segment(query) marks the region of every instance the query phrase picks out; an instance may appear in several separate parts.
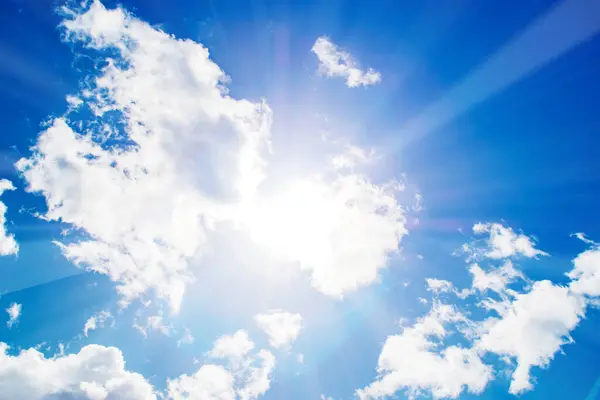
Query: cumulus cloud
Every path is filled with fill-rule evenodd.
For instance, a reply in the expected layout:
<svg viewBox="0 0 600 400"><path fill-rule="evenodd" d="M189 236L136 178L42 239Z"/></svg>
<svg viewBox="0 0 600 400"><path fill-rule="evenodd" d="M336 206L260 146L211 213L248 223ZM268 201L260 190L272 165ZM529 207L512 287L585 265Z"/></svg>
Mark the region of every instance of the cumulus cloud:
<svg viewBox="0 0 600 400"><path fill-rule="evenodd" d="M501 266L497 268L493 268L488 271L484 270L481 266L475 263L468 268L472 276L472 288L481 292L488 290L501 294L505 292L508 284L509 284L518 278L523 278L522 273L514 267L513 263L509 259Z"/></svg>
<svg viewBox="0 0 600 400"><path fill-rule="evenodd" d="M91 317L87 320L84 326L84 336L88 337L88 333L95 330L99 328L104 328L107 321L111 321L111 325L114 325L114 318L110 312L106 311L101 311Z"/></svg>
<svg viewBox="0 0 600 400"><path fill-rule="evenodd" d="M579 254L573 261L573 269L567 274L572 280L570 284L570 289L575 293L590 296L600 296L600 250L596 244L593 242L593 247Z"/></svg>
<svg viewBox="0 0 600 400"><path fill-rule="evenodd" d="M153 388L140 374L127 371L121 351L117 348L94 345L85 346L78 353L47 358L35 349L24 350L14 356L7 354L8 346L0 342L0 400L22 399L41 400L57 398L99 399L116 398L126 400L152 400L157 398Z"/></svg>
<svg viewBox="0 0 600 400"><path fill-rule="evenodd" d="M359 68L357 61L346 51L341 49L327 37L318 37L311 50L317 57L319 61L319 71L322 75L330 77L341 77L346 79L346 85L351 88L361 86L367 86L376 84L381 81L381 74L370 67L366 71Z"/></svg>
<svg viewBox="0 0 600 400"><path fill-rule="evenodd" d="M434 278L427 278L426 281L427 286L429 291L436 293L448 292L453 290L453 284L447 280L443 280Z"/></svg>
<svg viewBox="0 0 600 400"><path fill-rule="evenodd" d="M435 298L430 312L413 326L404 329L402 334L388 337L381 352L378 366L379 378L357 394L365 398L376 398L391 395L404 388L412 394L426 392L437 398L458 397L464 390L479 393L493 377L492 366L484 363L481 358L487 354L494 354L507 364L511 374L510 393L519 394L533 388L532 368L545 368L564 345L572 342L571 333L585 316L587 307L596 302L600 292L600 252L596 243L586 238L591 247L574 258L572 270L566 274L571 280L568 285L558 285L546 280L531 281L508 259L500 265L467 264L473 279L471 288L458 291L449 282L430 278L426 281L432 291L446 290L455 293L459 299L474 298L474 304L484 312L483 317L473 321L458 310L469 303L442 304ZM488 234L489 238L469 246L467 261L475 254L492 264L498 259L519 256L531 258L546 254L534 248L530 238L498 224L476 225L475 231ZM463 337L466 347L448 346L430 339L442 339L446 333L446 326L453 326ZM525 285L515 286L516 279L524 280ZM444 379L451 375L451 385ZM450 354L455 355L457 359L450 359Z"/></svg>
<svg viewBox="0 0 600 400"><path fill-rule="evenodd" d="M262 395L270 388L272 372L275 366L275 357L269 351L262 349L253 352L254 345L245 331L238 331L232 335L226 335L216 340L213 348L207 355L212 359L210 363L204 364L194 373L190 375L184 374L174 379L168 379L165 392L158 392L142 375L126 370L123 356L119 348L96 345L89 345L82 348L78 353L65 355L62 348L60 353L48 359L36 349L23 350L17 355L8 355L9 346L0 342L0 400L24 399L41 400L71 398L95 400L106 399L141 400L154 400L158 398L173 400L191 399L222 400L252 400Z"/></svg>
<svg viewBox="0 0 600 400"><path fill-rule="evenodd" d="M319 291L330 296L340 298L347 293L374 282L378 277L380 270L386 267L390 255L398 251L401 238L407 234L405 211L396 197L403 187L396 182L374 184L365 176L354 172L342 173L336 172L330 175L292 182L282 187L280 192L270 198L262 198L251 211L245 214L245 223L253 240L276 258L298 264L300 268L310 273L312 284Z"/></svg>
<svg viewBox="0 0 600 400"><path fill-rule="evenodd" d="M271 111L265 103L237 100L228 95L225 85L229 78L210 58L207 48L190 40L180 40L153 27L119 8L108 9L95 0L88 9L81 11L64 10L69 17L61 24L66 41L82 43L106 61L99 75L85 80L87 86L79 96L93 112L95 120L73 126L66 117L55 118L39 136L31 157L21 159L16 165L28 184L27 191L44 194L48 211L41 218L65 222L85 233L87 239L59 244L65 256L79 266L108 276L117 283L123 306L150 292L168 302L174 312L179 310L186 284L190 281L189 260L200 252L213 220L222 218L228 205L235 204L252 195L263 176L263 152L268 150L271 119ZM120 114L124 126L113 126L105 116L108 112Z"/></svg>
<svg viewBox="0 0 600 400"><path fill-rule="evenodd" d="M270 386L270 377L275 366L275 358L269 351L262 349L253 354L254 344L249 338L247 332L241 330L231 335L227 335L217 339L212 350L207 354L216 359L223 359L229 363L225 366L216 364L206 364L202 366L192 375L184 374L175 379L169 380L167 384L167 393L170 398L176 400L192 398L196 399L245 400L255 399L266 392Z"/></svg>
<svg viewBox="0 0 600 400"><path fill-rule="evenodd" d="M7 233L6 224L6 214L7 208L5 204L0 201L0 255L13 255L18 253L19 247L17 243L13 234ZM15 190L15 188L11 181L4 179L0 179L0 195L6 191Z"/></svg>
<svg viewBox="0 0 600 400"><path fill-rule="evenodd" d="M240 330L231 335L225 335L216 340L211 351L208 353L211 357L230 360L229 361L236 365L240 364L254 348L254 344L250 339L248 333L244 330Z"/></svg>
<svg viewBox="0 0 600 400"><path fill-rule="evenodd" d="M255 316L255 320L258 325L268 336L270 345L277 349L282 348L289 348L298 336L302 327L302 318L300 314L294 314L280 310L273 310L266 313L259 314Z"/></svg>
<svg viewBox="0 0 600 400"><path fill-rule="evenodd" d="M7 327L10 328L16 323L17 323L22 311L22 305L17 303L12 303L6 310L7 314L8 312L9 319L7 322Z"/></svg>
<svg viewBox="0 0 600 400"><path fill-rule="evenodd" d="M512 228L504 226L498 223L478 223L473 226L473 232L478 235L484 234L488 234L486 249L481 249L475 254L494 259L499 259L520 256L528 258L534 258L540 256L546 256L547 253L535 248L535 244L531 237L521 234L515 233Z"/></svg>
<svg viewBox="0 0 600 400"><path fill-rule="evenodd" d="M518 295L504 310L500 318L490 318L484 322L485 332L478 341L477 348L500 355L515 358L517 365L512 374L512 379L509 390L512 394L517 394L532 388L530 369L534 366L546 367L554 355L564 344L571 341L569 334L575 327L583 316L585 311L585 303L582 298L571 294L568 288L552 284L550 281L539 281L534 283L532 288L528 293Z"/></svg>
<svg viewBox="0 0 600 400"><path fill-rule="evenodd" d="M457 346L448 346L439 351L439 340L448 335L447 324L467 321L465 317L455 307L435 302L430 312L412 326L404 328L402 334L389 336L385 342L378 361L378 379L365 388L357 391L360 400L381 398L393 395L401 389L405 389L413 396L427 391L437 398L456 398L465 391L477 394L483 391L492 377L492 368L484 364L476 350Z"/></svg>

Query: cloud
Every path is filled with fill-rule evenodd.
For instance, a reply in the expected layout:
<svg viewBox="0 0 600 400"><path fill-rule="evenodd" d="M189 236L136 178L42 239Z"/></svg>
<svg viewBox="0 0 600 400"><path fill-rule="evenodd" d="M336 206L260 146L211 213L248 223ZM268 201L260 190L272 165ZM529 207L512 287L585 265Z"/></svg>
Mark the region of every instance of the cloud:
<svg viewBox="0 0 600 400"><path fill-rule="evenodd" d="M515 395L532 388L530 373L531 366L545 367L562 345L571 341L569 334L576 326L585 313L585 303L582 298L571 294L568 288L552 284L550 281L537 281L529 292L517 295L513 302L507 305L500 318L491 318L486 320L483 325L486 331L477 342L477 347L482 350L516 359L517 365L513 373L509 391Z"/></svg>
<svg viewBox="0 0 600 400"><path fill-rule="evenodd" d="M187 327L186 329L185 327L184 334L177 342L177 346L180 347L185 344L191 344L193 343L195 339L191 332Z"/></svg>
<svg viewBox="0 0 600 400"><path fill-rule="evenodd" d="M232 335L225 335L216 340L211 351L207 354L213 358L228 359L232 364L236 365L240 364L254 348L255 344L251 341L247 332L243 330L239 330Z"/></svg>
<svg viewBox="0 0 600 400"><path fill-rule="evenodd" d="M346 85L351 88L361 86L367 86L376 84L381 81L381 74L370 67L365 71L360 69L355 59L347 52L339 48L326 37L318 37L311 50L316 55L319 60L319 71L322 75L330 77L342 77L346 79Z"/></svg>
<svg viewBox="0 0 600 400"><path fill-rule="evenodd" d="M68 398L97 399L116 398L126 400L149 400L156 399L153 387L139 374L126 370L122 353L118 348L95 345L84 346L77 354L63 355L47 358L41 353L34 349L23 350L18 355L12 356L7 354L8 346L0 342L0 400L23 399L39 400Z"/></svg>
<svg viewBox="0 0 600 400"><path fill-rule="evenodd" d="M87 320L84 326L84 336L88 337L88 333L99 328L104 328L105 324L107 320L111 320L114 326L114 319L111 313L107 311L101 311L91 317Z"/></svg>
<svg viewBox="0 0 600 400"><path fill-rule="evenodd" d="M572 292L588 296L600 296L600 250L596 244L593 242L593 247L579 254L573 261L573 269L566 275L571 279L570 288Z"/></svg>
<svg viewBox="0 0 600 400"><path fill-rule="evenodd" d="M453 290L453 284L450 282L446 280L442 280L434 278L427 278L426 281L427 287L428 285L428 290L433 292L436 293L448 292Z"/></svg>
<svg viewBox="0 0 600 400"><path fill-rule="evenodd" d="M6 213L7 209L6 205L2 202L0 202L0 255L14 255L18 253L19 249L18 243L17 243L13 234L7 233L6 226ZM6 191L15 190L15 188L11 181L4 179L0 179L0 195Z"/></svg>
<svg viewBox="0 0 600 400"><path fill-rule="evenodd" d="M6 310L9 316L9 320L7 322L7 327L10 328L16 323L17 323L22 311L22 305L17 303L12 303Z"/></svg>
<svg viewBox="0 0 600 400"><path fill-rule="evenodd" d="M263 349L251 354L255 344L248 337L247 332L240 330L233 334L224 336L216 340L213 348L208 354L211 358L228 360L228 365L206 364L202 366L192 375L182 375L167 382L167 393L170 399L177 400L191 398L197 399L244 400L255 399L266 392L270 386L270 377L275 366L275 358L270 352Z"/></svg>
<svg viewBox="0 0 600 400"><path fill-rule="evenodd" d="M411 394L429 393L437 398L457 397L464 391L480 393L493 376L492 366L481 361L486 354L495 354L508 366L511 376L509 393L520 394L533 388L532 367L545 368L564 345L572 342L571 333L584 317L588 306L596 304L600 293L600 252L596 243L586 238L591 247L573 259L573 269L566 274L571 280L568 285L558 285L547 280L531 281L509 259L499 266L476 264L467 264L473 278L472 287L458 291L446 281L429 278L427 283L432 290L449 289L461 300L471 299L473 303L442 304L438 299L434 299L430 312L411 327L405 328L402 334L388 337L381 352L378 364L379 377L372 384L356 392L364 398L376 398L391 395L404 388ZM468 245L467 262L476 254L483 262L492 263L498 259L519 255L530 258L546 254L534 248L529 237L497 224L476 225L475 232L489 233L489 238ZM466 347L447 345L441 341L446 335L449 326L462 335L461 341ZM463 308L469 310L469 315L478 315L475 321L460 312ZM484 312L472 313L472 304ZM513 285L517 279L523 280L525 285Z"/></svg>
<svg viewBox="0 0 600 400"><path fill-rule="evenodd" d="M547 256L548 254L535 248L533 240L529 237L523 234L517 234L509 227L505 227L498 223L478 223L473 226L473 232L478 235L485 234L489 234L487 241L487 249L476 253L488 258L497 259L521 256L528 258L534 258L540 256Z"/></svg>
<svg viewBox="0 0 600 400"><path fill-rule="evenodd" d="M468 268L472 276L472 288L480 292L485 292L486 290L490 290L500 294L505 293L507 286L517 278L523 278L522 273L514 267L512 261L508 260L502 266L492 269L488 273L477 264L473 264Z"/></svg>
<svg viewBox="0 0 600 400"><path fill-rule="evenodd" d="M200 253L214 221L228 217L230 207L252 195L263 178L263 152L268 151L272 110L263 102L254 103L229 97L225 85L229 79L210 58L207 48L190 40L180 40L157 29L131 15L121 8L108 9L95 0L88 9L83 11L63 10L68 17L62 24L65 40L80 43L103 59L106 63L99 74L86 77L80 97L92 112L91 119L84 118L81 124L71 124L79 115L55 118L40 135L30 157L19 160L16 165L27 183L28 192L42 193L46 201L47 211L41 218L63 222L75 228L87 238L59 244L65 256L80 267L106 275L118 284L122 307L149 293L168 302L172 311L178 313L187 283L192 279L188 261ZM122 126L111 123L106 113L118 113Z"/></svg>
<svg viewBox="0 0 600 400"><path fill-rule="evenodd" d="M158 315L151 315L146 318L146 323L142 325L138 321L139 316L136 316L133 327L141 333L145 337L147 337L149 331L153 331L158 332L166 336L170 335L173 326L165 324L163 314Z"/></svg>
<svg viewBox="0 0 600 400"><path fill-rule="evenodd" d="M333 174L296 181L282 185L281 190L271 197L260 197L251 212L245 213L243 222L253 241L266 250L275 258L299 265L301 269L310 273L312 286L328 296L341 298L347 293L373 283L378 277L379 271L387 266L389 256L398 251L401 238L407 234L405 211L399 203L397 195L404 188L396 182L374 184L366 176L355 173L332 172Z"/></svg>
<svg viewBox="0 0 600 400"><path fill-rule="evenodd" d="M302 327L302 318L300 314L294 314L280 310L273 310L266 313L256 315L255 320L260 328L266 333L269 338L270 345L277 349L282 348L289 348L291 346L298 336Z"/></svg>
<svg viewBox="0 0 600 400"><path fill-rule="evenodd" d="M348 169L352 169L356 167L366 165L374 162L379 158L374 149L366 149L350 144L346 143L344 152L334 155L331 159L331 163L334 168L339 170Z"/></svg>
<svg viewBox="0 0 600 400"><path fill-rule="evenodd" d="M457 346L448 346L439 351L437 342L445 337L448 333L446 325L451 323L464 322L467 318L452 306L435 302L428 314L420 319L412 326L404 328L402 334L389 336L386 340L380 355L377 368L379 375L378 379L365 388L357 391L358 397L362 400L391 396L402 389L406 389L412 396L428 391L436 398L450 397L457 398L464 391L477 394L482 392L492 378L492 369L483 363L476 350Z"/></svg>

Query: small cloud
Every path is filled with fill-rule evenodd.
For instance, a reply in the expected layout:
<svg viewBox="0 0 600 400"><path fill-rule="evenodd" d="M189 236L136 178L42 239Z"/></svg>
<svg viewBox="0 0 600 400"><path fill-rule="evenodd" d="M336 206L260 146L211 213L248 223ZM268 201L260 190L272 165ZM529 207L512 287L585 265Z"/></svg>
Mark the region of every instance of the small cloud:
<svg viewBox="0 0 600 400"><path fill-rule="evenodd" d="M0 202L0 255L16 255L19 250L19 246L15 239L14 235L7 233L6 228L6 213L7 209L6 205L2 202ZM12 183L12 182L6 179L0 179L0 195L5 191L11 191L16 189Z"/></svg>
<svg viewBox="0 0 600 400"><path fill-rule="evenodd" d="M453 284L447 280L443 280L434 278L427 278L426 281L428 288L427 290L436 293L436 294L444 292L449 292L453 290Z"/></svg>
<svg viewBox="0 0 600 400"><path fill-rule="evenodd" d="M584 233L575 233L570 236L574 236L585 243L590 245L597 246L598 246L598 243L594 242L594 241L587 238Z"/></svg>
<svg viewBox="0 0 600 400"><path fill-rule="evenodd" d="M147 317L145 325L138 324L137 317L134 322L133 327L139 331L146 338L149 331L156 331L161 333L166 336L169 336L172 328L172 325L165 325L163 316L161 314L157 315L154 315Z"/></svg>
<svg viewBox="0 0 600 400"><path fill-rule="evenodd" d="M114 326L114 319L111 313L107 311L102 311L89 318L86 322L84 326L84 336L88 337L88 333L95 330L99 328L103 328L107 320L112 320L111 326Z"/></svg>
<svg viewBox="0 0 600 400"><path fill-rule="evenodd" d="M316 55L319 60L319 71L322 75L330 77L342 77L346 79L346 85L351 88L361 86L367 86L376 84L381 81L381 74L370 67L366 71L360 69L355 59L346 51L338 48L329 38L322 36L317 39L311 50Z"/></svg>
<svg viewBox="0 0 600 400"><path fill-rule="evenodd" d="M188 328L185 328L185 331L183 337L177 341L177 346L180 347L185 344L191 344L193 343L195 339Z"/></svg>
<svg viewBox="0 0 600 400"><path fill-rule="evenodd" d="M255 320L259 327L266 333L269 338L269 342L271 346L277 349L284 347L287 348L291 346L299 334L302 327L302 318L300 314L294 314L280 310L273 310L266 313L256 315Z"/></svg>
<svg viewBox="0 0 600 400"><path fill-rule="evenodd" d="M530 237L524 234L518 234L511 228L498 223L476 223L473 227L473 231L476 235L489 234L489 236L486 240L487 248L480 248L476 246L465 244L462 249L466 253L470 254L470 258L480 259L481 258L500 259L520 256L528 258L536 258L539 256L547 256L549 255L545 252L535 248L534 240Z"/></svg>
<svg viewBox="0 0 600 400"><path fill-rule="evenodd" d="M17 323L22 311L22 305L17 303L12 303L9 308L6 309L7 314L8 312L9 317L9 321L7 321L7 326L10 330L15 323Z"/></svg>

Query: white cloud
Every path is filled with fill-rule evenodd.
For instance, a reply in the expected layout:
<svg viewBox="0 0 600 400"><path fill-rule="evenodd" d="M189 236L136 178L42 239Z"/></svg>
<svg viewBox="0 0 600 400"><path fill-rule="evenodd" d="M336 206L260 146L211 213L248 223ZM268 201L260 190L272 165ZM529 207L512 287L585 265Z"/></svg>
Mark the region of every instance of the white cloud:
<svg viewBox="0 0 600 400"><path fill-rule="evenodd" d="M277 349L282 348L289 348L291 346L298 336L302 327L302 318L300 314L294 314L280 310L273 310L266 313L256 315L255 320L260 328L265 331L265 332L269 338L270 345Z"/></svg>
<svg viewBox="0 0 600 400"><path fill-rule="evenodd" d="M22 311L22 305L17 303L12 303L6 310L9 316L9 320L7 322L7 327L10 328L16 323L17 323Z"/></svg>
<svg viewBox="0 0 600 400"><path fill-rule="evenodd" d="M126 370L121 351L117 348L94 345L85 346L77 354L59 355L52 358L45 358L43 354L34 349L24 350L15 356L7 355L8 346L0 342L0 400L24 399L39 400L54 398L83 398L93 400L116 398L126 400L149 400L156 399L153 388L141 375Z"/></svg>
<svg viewBox="0 0 600 400"><path fill-rule="evenodd" d="M469 271L473 277L472 288L481 292L485 292L486 290L490 290L500 294L505 293L507 286L517 278L523 278L522 273L516 269L511 261L507 260L501 267L495 268L487 272L477 264L473 264L469 267Z"/></svg>
<svg viewBox="0 0 600 400"><path fill-rule="evenodd" d="M346 79L346 85L351 88L361 86L366 86L376 84L381 81L381 74L370 67L365 71L360 69L355 59L346 51L339 48L326 37L318 37L311 50L316 55L319 60L319 72L325 76L332 77L341 77Z"/></svg>
<svg viewBox="0 0 600 400"><path fill-rule="evenodd" d="M573 261L573 269L566 275L573 280L570 284L570 289L575 293L590 296L600 296L600 250L594 242L594 246L578 255Z"/></svg>
<svg viewBox="0 0 600 400"><path fill-rule="evenodd" d="M14 235L7 233L6 226L6 214L7 208L5 204L0 201L0 255L13 255L18 253L19 248L18 244L15 239ZM15 190L15 188L11 181L4 179L0 179L0 196L4 192L8 190Z"/></svg>
<svg viewBox="0 0 600 400"><path fill-rule="evenodd" d="M331 159L331 163L334 168L339 170L346 169L352 169L356 167L372 163L379 158L373 148L368 150L351 144L346 144L344 152L334 155Z"/></svg>
<svg viewBox="0 0 600 400"><path fill-rule="evenodd" d="M175 379L168 381L168 385L167 392L170 399L179 400L188 399L211 400L215 399L222 400L236 400L236 393L234 389L234 377L232 373L222 366L218 365L208 364L200 367L197 372L192 375L182 375Z"/></svg>
<svg viewBox="0 0 600 400"><path fill-rule="evenodd" d="M478 320L470 320L456 309L469 304L442 305L435 299L431 311L411 327L405 328L402 334L388 337L381 352L378 366L379 378L367 387L356 392L364 398L376 398L391 395L404 388L412 395L426 391L435 397L457 397L465 390L475 393L482 391L488 380L492 379L492 366L484 364L481 357L487 354L497 354L511 372L510 392L517 395L533 388L532 368L547 366L564 345L572 341L570 334L584 317L588 305L595 305L600 295L600 251L596 243L580 235L591 247L573 259L573 268L567 275L572 281L564 287L545 280L532 282L507 259L498 267L469 264L469 270L473 278L472 288L460 290L450 289L462 300L469 298L487 314ZM478 233L490 232L490 239L468 245L467 261L475 256L483 261L486 257L494 260L519 255L530 258L546 254L534 248L531 240L523 234L517 235L510 229L497 224L480 224L473 229ZM469 347L444 346L441 340L446 336L446 326L453 326L463 337ZM440 280L428 279L427 283L432 290L447 289L449 285ZM509 287L518 278L526 282L522 288ZM432 338L441 339L435 343Z"/></svg>
<svg viewBox="0 0 600 400"><path fill-rule="evenodd" d="M185 344L191 344L193 343L195 339L191 332L188 328L185 328L184 333L184 334L177 342L177 346L179 347Z"/></svg>
<svg viewBox="0 0 600 400"><path fill-rule="evenodd" d="M109 320L111 321L111 326L114 325L114 319L111 313L107 311L101 311L91 317L87 320L84 326L84 336L88 337L88 333L99 328L104 328L106 322Z"/></svg>
<svg viewBox="0 0 600 400"><path fill-rule="evenodd" d="M275 357L269 352L263 349L251 355L254 345L245 331L241 330L233 334L224 336L216 340L213 348L208 354L212 357L218 359L224 359L228 361L228 367L214 364L206 364L200 367L197 372L192 375L183 375L167 382L167 393L170 398L175 400L192 398L202 400L234 400L238 398L242 400L248 400L255 399L266 392L270 386L270 377L275 366Z"/></svg>
<svg viewBox="0 0 600 400"><path fill-rule="evenodd" d="M429 313L412 326L404 328L402 334L388 337L381 352L378 363L379 378L365 388L357 391L358 398L363 399L380 398L393 395L401 389L406 389L412 396L426 391L436 398L450 397L455 398L465 391L477 394L482 392L492 377L492 369L483 363L476 350L457 346L448 346L439 351L439 344L432 339L443 339L448 333L445 325L450 323L465 322L467 318L451 306L436 302Z"/></svg>
<svg viewBox="0 0 600 400"><path fill-rule="evenodd" d="M476 234L489 234L487 241L487 249L475 253L482 256L495 259L514 257L519 255L528 258L532 258L540 256L546 256L547 253L535 248L533 240L529 237L523 234L518 234L514 232L512 228L504 226L498 223L478 223L473 226L473 232Z"/></svg>
<svg viewBox="0 0 600 400"><path fill-rule="evenodd" d="M243 330L238 330L232 335L225 335L217 339L214 344L212 350L208 353L211 357L229 360L232 365L239 365L254 348L254 344L250 339L247 332Z"/></svg>
<svg viewBox="0 0 600 400"><path fill-rule="evenodd" d="M402 188L398 183L374 184L364 176L352 173L344 174L336 172L331 176L295 181L281 188L279 193L269 198L260 198L252 211L245 213L245 223L252 239L276 258L293 263L298 263L300 268L310 273L312 284L319 291L330 296L340 298L346 293L372 283L377 279L381 269L386 267L389 255L397 251L402 237L407 234L405 213L396 196Z"/></svg>
<svg viewBox="0 0 600 400"><path fill-rule="evenodd" d="M532 388L530 369L534 366L545 367L562 345L571 341L569 334L575 327L583 316L585 311L585 303L582 298L572 294L567 287L557 286L548 281L537 281L528 293L517 295L514 301L507 306L500 319L492 318L485 321L483 325L486 331L476 344L479 349L516 359L517 365L512 375L512 381L510 387L510 393L517 394Z"/></svg>
<svg viewBox="0 0 600 400"><path fill-rule="evenodd" d="M165 324L163 314L157 315L151 315L146 318L146 323L142 325L138 321L139 316L137 316L134 322L133 327L141 333L145 337L147 337L148 332L153 331L158 332L166 336L170 335L173 326Z"/></svg>
<svg viewBox="0 0 600 400"><path fill-rule="evenodd" d="M436 293L448 292L453 290L453 284L450 282L446 280L442 280L434 278L427 278L426 281L427 287L428 285L428 290L433 292Z"/></svg>
<svg viewBox="0 0 600 400"><path fill-rule="evenodd" d="M66 118L55 118L39 137L31 157L22 159L16 164L28 184L27 191L43 193L48 209L43 218L62 221L85 233L88 239L61 245L62 252L77 265L108 276L117 283L123 306L151 291L159 298L168 302L174 312L179 310L186 284L192 279L187 262L201 250L213 220L223 217L228 206L244 200L252 194L263 177L264 162L261 153L268 148L271 112L266 104L234 99L228 95L224 85L228 79L222 70L210 59L206 48L190 40L180 40L156 29L119 8L109 10L95 0L86 12L74 12L62 25L67 40L81 42L105 58L107 65L79 96L95 112L98 124L87 121L75 131ZM101 118L106 111L121 112L124 125L119 131ZM116 48L121 62L113 62Z"/></svg>

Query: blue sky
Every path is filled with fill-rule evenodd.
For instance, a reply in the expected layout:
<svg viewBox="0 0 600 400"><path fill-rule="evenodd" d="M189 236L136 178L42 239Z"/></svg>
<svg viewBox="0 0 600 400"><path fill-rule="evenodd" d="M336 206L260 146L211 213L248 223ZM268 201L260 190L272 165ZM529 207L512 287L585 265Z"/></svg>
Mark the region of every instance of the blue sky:
<svg viewBox="0 0 600 400"><path fill-rule="evenodd" d="M599 134L600 6L589 0L527 1L515 8L499 2L302 1L178 1L72 2L9 0L0 5L0 184L5 211L0 238L0 399L370 399L374 398L595 399L600 385L600 267L597 152Z"/></svg>

